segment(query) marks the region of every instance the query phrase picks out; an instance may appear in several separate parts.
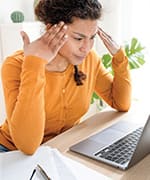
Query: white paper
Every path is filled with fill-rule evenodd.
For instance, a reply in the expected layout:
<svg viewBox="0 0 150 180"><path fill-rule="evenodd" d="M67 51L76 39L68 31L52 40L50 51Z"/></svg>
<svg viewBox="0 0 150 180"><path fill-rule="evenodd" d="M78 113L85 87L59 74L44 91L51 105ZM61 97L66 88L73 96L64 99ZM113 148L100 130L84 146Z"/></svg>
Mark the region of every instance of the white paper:
<svg viewBox="0 0 150 180"><path fill-rule="evenodd" d="M37 150L34 155L30 156L24 154L18 151L7 152L5 153L0 153L0 180L29 180L34 169L37 165L38 164L44 169L49 177L53 180L80 180L84 179L89 180L93 179L94 180L110 180L110 179L103 175L79 163L68 158L63 155L56 149L51 148L46 146L42 146L37 149ZM33 180L42 180L41 176L37 171L33 177Z"/></svg>
<svg viewBox="0 0 150 180"><path fill-rule="evenodd" d="M52 172L51 175L52 178L58 180L59 180L59 177L57 177L57 171L53 157L53 156L51 153L52 151L53 150L47 147L39 147L35 154L31 156L25 155L22 153L18 151L8 152L4 153L0 153L0 179L3 180L29 180L32 173L37 164L40 164L46 172Z"/></svg>

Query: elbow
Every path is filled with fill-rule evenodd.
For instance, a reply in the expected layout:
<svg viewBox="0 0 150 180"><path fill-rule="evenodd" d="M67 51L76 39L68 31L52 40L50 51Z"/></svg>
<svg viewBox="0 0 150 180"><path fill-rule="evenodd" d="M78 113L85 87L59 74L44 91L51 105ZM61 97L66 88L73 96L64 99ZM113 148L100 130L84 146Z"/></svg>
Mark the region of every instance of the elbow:
<svg viewBox="0 0 150 180"><path fill-rule="evenodd" d="M27 155L33 155L36 151L40 145L42 141L42 138L37 139L33 138L27 139L29 138L16 138L15 140L14 138L14 143L16 147L16 148L22 152Z"/></svg>
<svg viewBox="0 0 150 180"><path fill-rule="evenodd" d="M128 112L130 108L126 107L121 107L117 109L119 112Z"/></svg>
<svg viewBox="0 0 150 180"><path fill-rule="evenodd" d="M123 104L119 103L121 104L115 104L115 103L111 106L114 108L118 111L121 112L128 112L130 108L131 104L130 106L130 103L121 103Z"/></svg>
<svg viewBox="0 0 150 180"><path fill-rule="evenodd" d="M27 129L23 131L23 128L14 128L14 126L12 126L11 130L11 134L12 140L17 149L24 153L24 154L29 155L33 155L41 144L43 140L44 132L42 128L40 129L41 128L35 129L37 128L32 129L32 131L28 131L30 130L26 128Z"/></svg>
<svg viewBox="0 0 150 180"><path fill-rule="evenodd" d="M30 148L22 147L17 148L22 152L27 155L33 155L35 153L39 146L35 147L28 147Z"/></svg>

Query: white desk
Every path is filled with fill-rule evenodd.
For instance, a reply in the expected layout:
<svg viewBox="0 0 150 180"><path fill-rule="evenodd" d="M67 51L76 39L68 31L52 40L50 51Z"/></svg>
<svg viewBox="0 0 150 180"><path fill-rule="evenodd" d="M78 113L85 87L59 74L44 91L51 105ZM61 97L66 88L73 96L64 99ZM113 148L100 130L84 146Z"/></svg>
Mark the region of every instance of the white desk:
<svg viewBox="0 0 150 180"><path fill-rule="evenodd" d="M138 122L140 123L146 121L148 114L148 113L141 104L139 106L129 109L131 110L127 113L122 113L116 112L113 110L109 110L101 112L89 118L80 124L61 134L46 143L46 144L56 148L60 151L65 155L99 172L115 180L149 180L150 178L150 154L137 164L131 168L126 171L122 171L118 169L112 167L103 163L101 163L83 156L76 153L71 152L68 150L70 146L79 141L91 135L96 133L98 131L103 129L116 122L120 120L128 120Z"/></svg>

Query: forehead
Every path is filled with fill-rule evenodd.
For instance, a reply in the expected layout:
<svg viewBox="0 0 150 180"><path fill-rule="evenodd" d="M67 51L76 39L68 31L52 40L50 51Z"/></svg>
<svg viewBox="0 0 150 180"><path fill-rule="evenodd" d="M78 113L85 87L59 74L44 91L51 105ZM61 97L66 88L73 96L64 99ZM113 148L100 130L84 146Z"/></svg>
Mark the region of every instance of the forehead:
<svg viewBox="0 0 150 180"><path fill-rule="evenodd" d="M91 20L89 19L85 20L77 18L74 18L73 21L74 22L68 25L68 31L71 33L75 32L83 34L89 36L93 35L97 32L98 22L97 20Z"/></svg>

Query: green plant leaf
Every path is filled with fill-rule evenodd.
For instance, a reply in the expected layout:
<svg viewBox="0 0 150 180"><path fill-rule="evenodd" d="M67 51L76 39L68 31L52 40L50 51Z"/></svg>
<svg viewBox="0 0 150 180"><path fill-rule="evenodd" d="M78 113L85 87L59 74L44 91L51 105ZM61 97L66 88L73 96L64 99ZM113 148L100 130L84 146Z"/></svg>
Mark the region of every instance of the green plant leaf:
<svg viewBox="0 0 150 180"><path fill-rule="evenodd" d="M124 50L125 48L125 52L128 58L129 55L129 50L130 52L129 47L129 46L130 45L126 44Z"/></svg>
<svg viewBox="0 0 150 180"><path fill-rule="evenodd" d="M130 50L134 50L137 45L138 40L136 38L132 38L131 42L131 46Z"/></svg>
<svg viewBox="0 0 150 180"><path fill-rule="evenodd" d="M111 63L112 57L111 58L110 54L104 54L102 57L102 61L105 67L106 68L107 68L111 67Z"/></svg>
<svg viewBox="0 0 150 180"><path fill-rule="evenodd" d="M137 57L137 60L140 65L143 65L145 62L146 61L142 58L141 57Z"/></svg>

